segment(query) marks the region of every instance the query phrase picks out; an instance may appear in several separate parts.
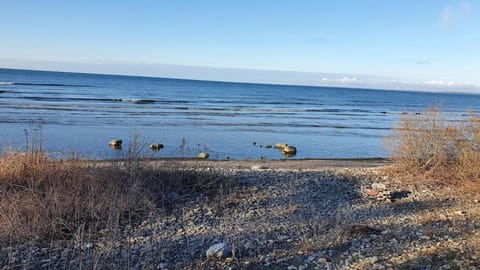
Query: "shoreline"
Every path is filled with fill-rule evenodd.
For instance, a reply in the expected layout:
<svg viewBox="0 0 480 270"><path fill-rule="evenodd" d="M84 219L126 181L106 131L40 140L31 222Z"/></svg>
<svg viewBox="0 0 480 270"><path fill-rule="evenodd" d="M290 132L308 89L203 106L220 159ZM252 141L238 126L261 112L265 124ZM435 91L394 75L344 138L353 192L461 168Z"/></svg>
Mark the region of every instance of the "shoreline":
<svg viewBox="0 0 480 270"><path fill-rule="evenodd" d="M163 165L179 165L183 167L199 168L230 169L236 169L243 170L247 169L262 170L304 170L313 171L334 169L341 169L370 168L387 166L393 164L388 158L349 158L343 159L339 158L325 159L307 158L309 159L282 159L260 160L251 159L233 160L224 160L189 158L147 158L140 160L159 168ZM102 160L87 160L87 162L103 163L124 162L129 159L104 159Z"/></svg>

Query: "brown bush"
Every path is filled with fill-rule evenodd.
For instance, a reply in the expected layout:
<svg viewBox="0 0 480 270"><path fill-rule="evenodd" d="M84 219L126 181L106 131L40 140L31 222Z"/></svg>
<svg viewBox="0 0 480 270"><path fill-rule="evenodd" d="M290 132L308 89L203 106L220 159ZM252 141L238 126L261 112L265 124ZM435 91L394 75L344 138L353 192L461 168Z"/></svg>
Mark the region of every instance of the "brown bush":
<svg viewBox="0 0 480 270"><path fill-rule="evenodd" d="M128 197L132 186L125 183L120 184L121 179L115 180L104 171L81 166L79 161L52 161L43 153L37 152L35 153L6 153L0 159L0 215L0 238L14 240L43 239L62 238L67 237L80 228L92 231L107 227L116 227L120 221L122 213L131 210L140 205L143 201Z"/></svg>
<svg viewBox="0 0 480 270"><path fill-rule="evenodd" d="M47 241L77 237L80 231L83 236L93 236L103 229L113 232L147 214L153 213L157 206L168 205L166 193L183 189L199 189L215 191L217 179L196 170L187 170L180 168L163 168L157 169L149 168L144 160L135 155L130 155L125 159L112 162L99 162L76 160L52 160L42 151L31 151L27 153L7 152L0 156L0 242L16 242L20 243L33 240Z"/></svg>
<svg viewBox="0 0 480 270"><path fill-rule="evenodd" d="M438 108L434 108L428 110L420 115L411 115L403 116L393 130L393 134L386 139L386 148L389 153L390 157L395 163L400 171L416 174L422 174L427 177L433 177L439 180L446 180L450 181L463 180L471 180L475 181L480 180L480 118L471 113L468 118L455 120L446 118Z"/></svg>
<svg viewBox="0 0 480 270"><path fill-rule="evenodd" d="M461 178L465 180L480 180L480 118L472 113L471 112L468 119L462 126L463 136L461 145L459 143L459 148L460 156L458 160L456 170Z"/></svg>

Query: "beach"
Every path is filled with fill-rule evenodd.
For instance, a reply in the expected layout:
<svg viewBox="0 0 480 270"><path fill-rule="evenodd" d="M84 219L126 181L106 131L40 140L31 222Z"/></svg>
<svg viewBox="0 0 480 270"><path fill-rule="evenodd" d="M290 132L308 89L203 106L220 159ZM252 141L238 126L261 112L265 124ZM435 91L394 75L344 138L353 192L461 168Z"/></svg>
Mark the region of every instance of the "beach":
<svg viewBox="0 0 480 270"><path fill-rule="evenodd" d="M32 241L14 246L1 246L0 264L5 269L47 269L88 268L106 269L126 267L133 269L421 269L427 264L436 269L450 269L461 266L467 269L479 268L480 205L478 195L459 194L455 191L418 183L398 182L383 171L391 165L387 160L309 160L243 161L151 160L141 164L142 168L151 168L155 171L179 171L185 175L190 170L211 180L193 189L185 187L168 191L152 212L114 232L103 230L94 235L78 234L76 238L50 242ZM93 167L128 166L128 161L103 161ZM220 244L220 249L207 256L207 250L216 244Z"/></svg>
<svg viewBox="0 0 480 270"><path fill-rule="evenodd" d="M480 1L240 1L52 1L0 1L0 175L0 270L270 270L480 270L480 30Z"/></svg>

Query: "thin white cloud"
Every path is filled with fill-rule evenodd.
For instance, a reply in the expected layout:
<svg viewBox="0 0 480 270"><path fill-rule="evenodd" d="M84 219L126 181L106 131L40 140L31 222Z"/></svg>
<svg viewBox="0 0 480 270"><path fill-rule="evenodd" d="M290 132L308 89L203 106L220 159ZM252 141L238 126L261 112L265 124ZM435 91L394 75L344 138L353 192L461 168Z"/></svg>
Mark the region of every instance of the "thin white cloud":
<svg viewBox="0 0 480 270"><path fill-rule="evenodd" d="M431 59L429 58L419 58L421 59L417 59L415 62L415 64L420 65L427 65L431 63Z"/></svg>
<svg viewBox="0 0 480 270"><path fill-rule="evenodd" d="M441 13L439 23L442 28L446 30L450 29L455 25L466 17L472 12L473 8L470 2L462 2L456 5L452 5L444 6Z"/></svg>
<svg viewBox="0 0 480 270"><path fill-rule="evenodd" d="M458 84L453 81L434 80L433 80L428 80L430 81L425 81L421 83L428 85L441 86L450 86L461 85L459 84Z"/></svg>
<svg viewBox="0 0 480 270"><path fill-rule="evenodd" d="M338 81L343 84L353 84L351 83L355 84L362 83L362 81L357 79L356 77L344 77L339 80Z"/></svg>

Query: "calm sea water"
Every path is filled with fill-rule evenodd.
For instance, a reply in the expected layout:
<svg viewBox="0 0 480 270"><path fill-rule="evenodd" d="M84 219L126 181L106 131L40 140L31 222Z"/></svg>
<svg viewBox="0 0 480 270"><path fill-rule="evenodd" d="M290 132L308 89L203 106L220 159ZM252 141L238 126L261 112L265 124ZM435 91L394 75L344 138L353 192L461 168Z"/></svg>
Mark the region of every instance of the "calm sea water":
<svg viewBox="0 0 480 270"><path fill-rule="evenodd" d="M110 158L124 155L129 142L136 132L140 134L140 142L147 144L158 142L164 144L165 148L156 153L145 151L150 155L161 157L195 156L197 152L207 150L213 158L251 159L266 158L282 158L278 151L259 146L284 142L297 147L298 151L296 158L342 158L385 157L382 138L390 133L391 129L402 113L420 113L430 106L439 105L452 116L460 116L468 110L476 111L480 104L480 95L447 94L294 86L269 85L104 75L0 69L0 148L12 147L25 150L26 139L41 138L43 148L53 153L64 155L75 153L88 158ZM114 151L106 145L111 138L124 139L124 150Z"/></svg>

